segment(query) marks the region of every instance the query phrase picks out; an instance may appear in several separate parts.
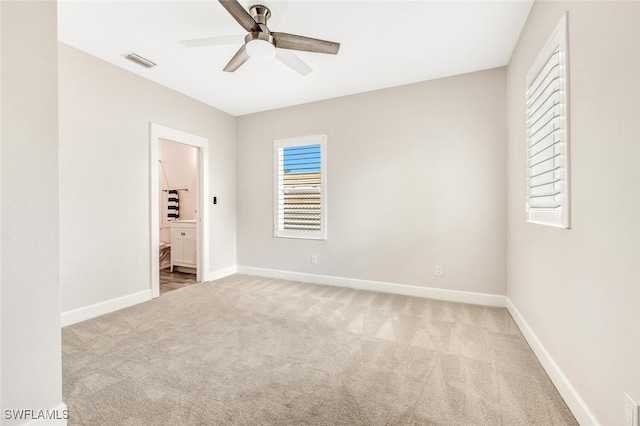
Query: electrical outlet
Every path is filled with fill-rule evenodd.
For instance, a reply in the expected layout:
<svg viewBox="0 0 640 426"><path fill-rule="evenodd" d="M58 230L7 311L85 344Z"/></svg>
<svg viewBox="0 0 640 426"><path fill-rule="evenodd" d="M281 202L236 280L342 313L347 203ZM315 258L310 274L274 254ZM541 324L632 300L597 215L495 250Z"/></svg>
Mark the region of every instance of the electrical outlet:
<svg viewBox="0 0 640 426"><path fill-rule="evenodd" d="M437 277L441 277L445 275L444 274L443 265L435 265L435 274Z"/></svg>
<svg viewBox="0 0 640 426"><path fill-rule="evenodd" d="M311 255L311 264L315 264L319 263L317 261L317 255Z"/></svg>
<svg viewBox="0 0 640 426"><path fill-rule="evenodd" d="M639 418L638 405L629 395L625 394L625 421L624 426L639 426Z"/></svg>

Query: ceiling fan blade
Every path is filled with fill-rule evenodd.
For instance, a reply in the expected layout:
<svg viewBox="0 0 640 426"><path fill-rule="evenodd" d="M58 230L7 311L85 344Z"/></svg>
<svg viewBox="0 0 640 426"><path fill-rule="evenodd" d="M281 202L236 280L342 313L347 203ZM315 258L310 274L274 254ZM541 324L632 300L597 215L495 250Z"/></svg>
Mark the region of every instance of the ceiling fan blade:
<svg viewBox="0 0 640 426"><path fill-rule="evenodd" d="M218 0L222 5L234 18L246 31L251 32L260 32L261 30L259 26L247 11L235 0Z"/></svg>
<svg viewBox="0 0 640 426"><path fill-rule="evenodd" d="M314 70L295 54L289 50L285 50L277 49L275 56L278 60L303 76L307 75Z"/></svg>
<svg viewBox="0 0 640 426"><path fill-rule="evenodd" d="M306 51L330 54L337 54L340 47L340 43L338 43L291 34L277 32L273 32L272 35L274 39L276 47L286 49Z"/></svg>
<svg viewBox="0 0 640 426"><path fill-rule="evenodd" d="M244 42L244 35L230 35L228 36L223 36L202 38L185 40L179 42L186 47L199 47L221 45L240 44Z"/></svg>
<svg viewBox="0 0 640 426"><path fill-rule="evenodd" d="M244 44L229 62L225 67L223 71L230 72L234 72L250 58L246 51Z"/></svg>

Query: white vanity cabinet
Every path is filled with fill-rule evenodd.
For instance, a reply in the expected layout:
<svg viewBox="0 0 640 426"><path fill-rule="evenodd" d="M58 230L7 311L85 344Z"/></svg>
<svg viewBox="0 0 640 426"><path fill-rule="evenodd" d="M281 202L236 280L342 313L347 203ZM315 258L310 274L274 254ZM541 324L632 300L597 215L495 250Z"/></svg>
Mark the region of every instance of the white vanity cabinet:
<svg viewBox="0 0 640 426"><path fill-rule="evenodd" d="M171 271L173 271L175 266L193 268L197 268L197 225L195 220L180 220L171 222Z"/></svg>

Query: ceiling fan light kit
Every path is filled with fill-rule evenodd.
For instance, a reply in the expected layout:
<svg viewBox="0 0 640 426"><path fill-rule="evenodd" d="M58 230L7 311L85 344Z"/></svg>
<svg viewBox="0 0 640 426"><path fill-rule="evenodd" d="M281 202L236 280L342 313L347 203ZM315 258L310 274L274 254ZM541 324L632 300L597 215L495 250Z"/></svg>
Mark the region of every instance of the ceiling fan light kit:
<svg viewBox="0 0 640 426"><path fill-rule="evenodd" d="M247 39L245 45L247 54L252 58L261 61L267 61L273 59L275 56L275 52L276 48L273 42L273 36L260 32L262 33L252 33L247 35ZM258 37L254 38L253 34L258 35ZM268 37L265 40L264 36Z"/></svg>
<svg viewBox="0 0 640 426"><path fill-rule="evenodd" d="M232 16L248 33L245 37L245 42L225 67L223 71L234 72L250 58L262 61L267 61L275 58L303 76L308 74L313 70L291 50L330 54L337 54L340 47L338 43L291 34L275 32L271 32L267 26L267 22L271 15L270 11L266 6L257 4L250 7L250 14L235 0L218 0L222 5ZM226 44L233 44L235 38L231 36L225 36L181 41L187 47L196 47Z"/></svg>

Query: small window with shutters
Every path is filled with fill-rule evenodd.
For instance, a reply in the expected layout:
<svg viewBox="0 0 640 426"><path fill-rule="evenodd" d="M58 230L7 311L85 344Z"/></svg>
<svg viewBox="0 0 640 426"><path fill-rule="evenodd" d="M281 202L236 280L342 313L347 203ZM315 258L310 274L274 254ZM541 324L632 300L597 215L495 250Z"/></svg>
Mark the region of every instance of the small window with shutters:
<svg viewBox="0 0 640 426"><path fill-rule="evenodd" d="M569 194L569 138L568 115L568 72L567 37L567 18L566 13L544 48L535 61L527 76L526 106L527 112L526 122L527 134L527 199L526 204L527 218L529 222L564 228L569 228L570 223Z"/></svg>
<svg viewBox="0 0 640 426"><path fill-rule="evenodd" d="M274 198L274 236L281 237L316 239L326 239L327 232L326 225L326 136L311 136L307 137L275 141L274 146L275 179Z"/></svg>

